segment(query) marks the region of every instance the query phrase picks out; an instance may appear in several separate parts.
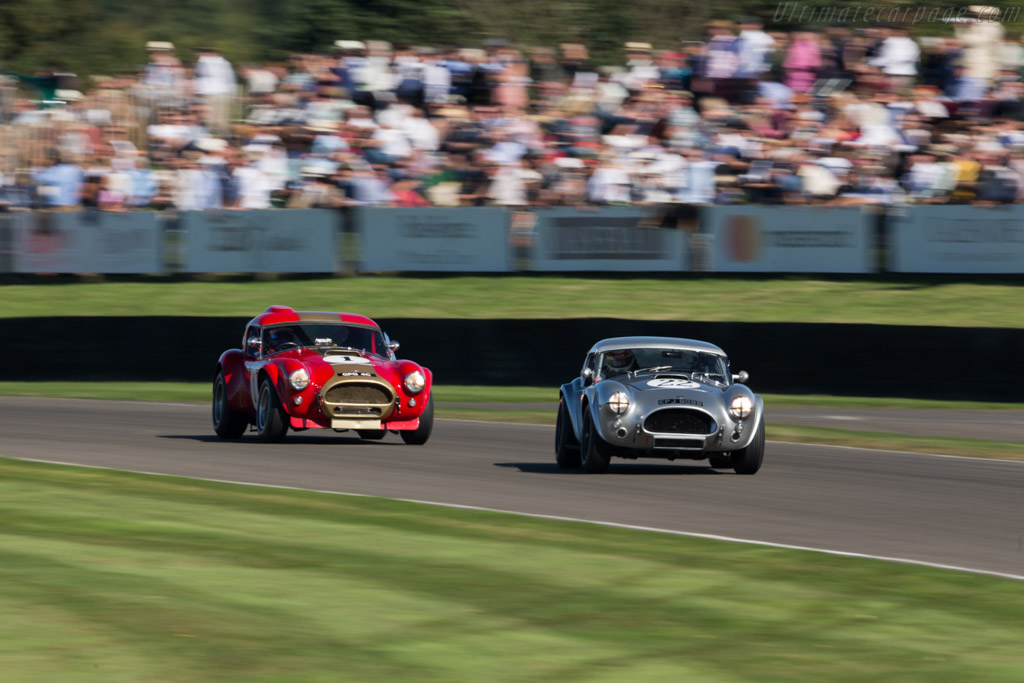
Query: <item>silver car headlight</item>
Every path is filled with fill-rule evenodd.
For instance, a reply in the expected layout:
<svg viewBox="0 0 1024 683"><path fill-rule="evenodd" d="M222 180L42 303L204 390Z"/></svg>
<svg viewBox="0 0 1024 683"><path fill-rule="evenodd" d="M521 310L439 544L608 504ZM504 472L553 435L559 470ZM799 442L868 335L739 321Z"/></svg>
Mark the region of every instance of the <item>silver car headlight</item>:
<svg viewBox="0 0 1024 683"><path fill-rule="evenodd" d="M617 415L622 415L628 410L630 403L628 395L624 392L620 391L615 393L609 398L608 405L612 412Z"/></svg>
<svg viewBox="0 0 1024 683"><path fill-rule="evenodd" d="M289 382L294 389L300 391L304 389L309 385L310 378L306 369L301 368L292 372L289 376Z"/></svg>
<svg viewBox="0 0 1024 683"><path fill-rule="evenodd" d="M729 411L732 416L739 419L746 418L752 412L753 406L752 400L747 395L741 395L734 398L730 405Z"/></svg>
<svg viewBox="0 0 1024 683"><path fill-rule="evenodd" d="M422 372L418 371L414 371L405 376L404 385L409 392L414 394L423 390L425 386L425 378Z"/></svg>

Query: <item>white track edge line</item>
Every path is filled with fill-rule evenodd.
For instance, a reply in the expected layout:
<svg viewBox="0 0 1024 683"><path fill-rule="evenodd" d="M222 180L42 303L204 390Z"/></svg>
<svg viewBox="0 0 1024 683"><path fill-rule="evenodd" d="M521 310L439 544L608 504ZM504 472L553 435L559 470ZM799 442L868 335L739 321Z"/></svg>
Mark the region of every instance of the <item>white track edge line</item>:
<svg viewBox="0 0 1024 683"><path fill-rule="evenodd" d="M274 489L309 492L352 497L377 498L444 508L507 514L523 517L588 524L619 529L651 532L677 536L800 551L812 552L834 556L867 559L905 565L919 566L949 571L1024 581L1024 575L1020 575L919 560L803 546L693 532L689 532L645 526L561 516L424 500L392 497L282 485L172 474L139 470L128 470L120 468L34 458L12 457L8 459L48 464L164 477Z"/></svg>

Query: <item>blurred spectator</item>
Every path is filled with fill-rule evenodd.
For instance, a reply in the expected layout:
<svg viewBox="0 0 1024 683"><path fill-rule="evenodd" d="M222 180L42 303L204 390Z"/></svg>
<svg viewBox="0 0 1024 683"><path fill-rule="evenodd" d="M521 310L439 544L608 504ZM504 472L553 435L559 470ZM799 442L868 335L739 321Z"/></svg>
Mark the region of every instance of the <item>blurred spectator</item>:
<svg viewBox="0 0 1024 683"><path fill-rule="evenodd" d="M57 153L53 151L49 158L49 165L44 168L38 168L33 171L33 179L37 184L37 191L42 200L42 204L47 207L67 209L77 207L80 202L83 188L84 176L82 169L76 164L62 160Z"/></svg>
<svg viewBox="0 0 1024 683"><path fill-rule="evenodd" d="M1002 25L995 20L1000 14L999 8L973 5L968 8L969 21L955 26L956 37L963 49L961 62L964 68L956 99L970 101L981 99L993 78L998 74L1000 67L1000 46L1005 33Z"/></svg>
<svg viewBox="0 0 1024 683"><path fill-rule="evenodd" d="M900 28L894 28L889 31L887 36L880 46L878 55L868 63L872 66L879 67L887 79L890 90L897 90L911 85L916 77L920 52L918 44L907 35L907 30Z"/></svg>
<svg viewBox="0 0 1024 683"><path fill-rule="evenodd" d="M56 108L15 97L5 129L10 151L0 171L0 202L8 206L83 206L113 210L151 207L186 210L367 205L501 206L739 202L856 204L884 202L1008 202L1024 196L1024 47L1006 37L990 8L973 7L970 22L956 24L957 37L912 37L898 27L767 33L757 18L741 19L737 35L728 21L709 22L706 41L685 41L669 50L631 41L618 64L594 64L580 43L519 51L506 40L490 40L481 48L441 49L342 39L331 54L295 54L284 64L248 64L240 71L247 87L240 97L230 62L211 50L200 50L191 80L167 43L148 43L149 63L137 74L95 78L93 91L65 94L64 104Z"/></svg>
<svg viewBox="0 0 1024 683"><path fill-rule="evenodd" d="M197 48L196 55L194 91L201 99L204 109L203 122L209 130L220 136L229 133L230 110L236 91L236 78L230 63L213 48Z"/></svg>
<svg viewBox="0 0 1024 683"><path fill-rule="evenodd" d="M789 47L784 64L784 68L786 72L786 84L792 91L803 93L809 91L816 80L818 71L822 65L818 38L815 33L804 31L796 34Z"/></svg>
<svg viewBox="0 0 1024 683"><path fill-rule="evenodd" d="M775 47L775 41L764 31L762 22L755 17L746 17L740 21L739 26L740 31L737 42L738 65L736 75L741 78L750 79L756 79L769 70L770 66L770 56Z"/></svg>

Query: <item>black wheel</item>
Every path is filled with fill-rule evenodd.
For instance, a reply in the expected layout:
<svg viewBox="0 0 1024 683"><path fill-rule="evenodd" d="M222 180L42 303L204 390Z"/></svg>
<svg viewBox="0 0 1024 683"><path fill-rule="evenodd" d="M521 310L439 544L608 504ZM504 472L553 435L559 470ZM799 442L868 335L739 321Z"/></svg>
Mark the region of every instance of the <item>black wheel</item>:
<svg viewBox="0 0 1024 683"><path fill-rule="evenodd" d="M356 430L360 438L366 440L378 440L383 439L388 430L380 429L378 430Z"/></svg>
<svg viewBox="0 0 1024 683"><path fill-rule="evenodd" d="M225 380L222 371L216 377L213 385L212 416L214 429L217 436L223 439L238 439L243 435L248 426L248 421L245 416L232 409L229 404Z"/></svg>
<svg viewBox="0 0 1024 683"><path fill-rule="evenodd" d="M581 464L580 444L575 437L572 428L571 419L563 399L560 398L556 424L555 443L556 463L563 469L579 468Z"/></svg>
<svg viewBox="0 0 1024 683"><path fill-rule="evenodd" d="M600 436L595 430L590 416L589 409L585 409L583 423L583 437L581 445L581 466L585 472L597 474L606 472L610 464L611 448Z"/></svg>
<svg viewBox="0 0 1024 683"><path fill-rule="evenodd" d="M427 404L425 409L419 419L419 426L414 430L399 432L402 439L406 444L415 445L421 445L426 443L431 434L432 430L434 410L432 396L427 397Z"/></svg>
<svg viewBox="0 0 1024 683"><path fill-rule="evenodd" d="M752 441L746 448L733 452L731 456L732 467L737 474L744 474L751 475L757 473L762 464L765 445L765 431L763 419Z"/></svg>
<svg viewBox="0 0 1024 683"><path fill-rule="evenodd" d="M727 454L718 454L716 455L712 455L708 457L710 467L716 469L729 469L733 467L731 457Z"/></svg>
<svg viewBox="0 0 1024 683"><path fill-rule="evenodd" d="M265 442L280 442L288 431L289 419L280 403L276 390L269 379L264 379L261 383L257 406L257 432L260 439Z"/></svg>

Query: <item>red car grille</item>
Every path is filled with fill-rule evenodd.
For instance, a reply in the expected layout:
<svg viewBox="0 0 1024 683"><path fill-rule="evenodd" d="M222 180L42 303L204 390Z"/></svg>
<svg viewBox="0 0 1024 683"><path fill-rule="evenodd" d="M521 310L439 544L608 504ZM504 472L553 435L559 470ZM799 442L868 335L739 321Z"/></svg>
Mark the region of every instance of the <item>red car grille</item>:
<svg viewBox="0 0 1024 683"><path fill-rule="evenodd" d="M351 382L337 383L329 388L324 393L324 403L335 404L352 404L370 406L388 406L394 401L393 395L386 391L384 387L378 384Z"/></svg>

